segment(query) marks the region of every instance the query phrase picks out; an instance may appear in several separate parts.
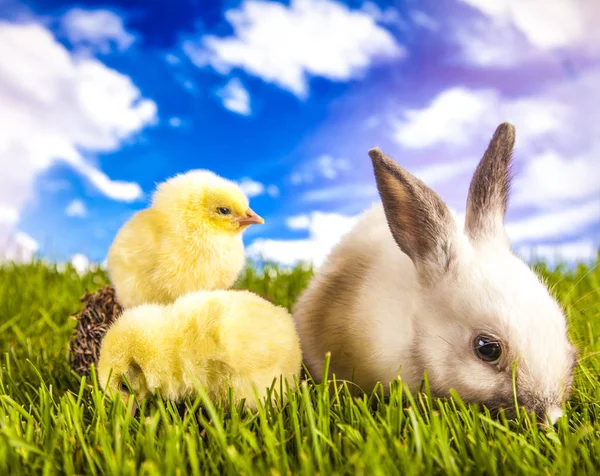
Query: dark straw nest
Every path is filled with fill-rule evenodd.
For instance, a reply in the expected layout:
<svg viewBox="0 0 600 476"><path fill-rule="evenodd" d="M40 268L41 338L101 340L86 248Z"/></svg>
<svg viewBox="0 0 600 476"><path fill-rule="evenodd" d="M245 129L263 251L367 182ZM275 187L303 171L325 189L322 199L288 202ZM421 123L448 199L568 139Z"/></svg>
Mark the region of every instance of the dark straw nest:
<svg viewBox="0 0 600 476"><path fill-rule="evenodd" d="M114 288L110 285L101 288L93 293L86 292L79 301L85 303L79 314L71 316L77 320L77 325L74 333L69 342L70 363L73 370L81 376L89 376L91 364L97 365L102 339L110 326L123 310L116 298Z"/></svg>
<svg viewBox="0 0 600 476"><path fill-rule="evenodd" d="M113 286L107 285L92 293L86 292L79 301L85 303L80 313L70 316L78 321L75 331L70 340L69 345L70 364L73 370L81 376L89 376L91 364L97 365L99 357L101 342L108 329L121 313L123 309L117 300ZM272 303L271 299L264 296L260 296Z"/></svg>

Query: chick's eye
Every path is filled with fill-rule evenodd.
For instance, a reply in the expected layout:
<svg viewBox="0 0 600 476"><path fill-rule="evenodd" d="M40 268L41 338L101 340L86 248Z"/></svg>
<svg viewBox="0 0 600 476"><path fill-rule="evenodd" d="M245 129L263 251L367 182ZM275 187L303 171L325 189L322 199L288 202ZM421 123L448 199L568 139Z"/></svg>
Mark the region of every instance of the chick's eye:
<svg viewBox="0 0 600 476"><path fill-rule="evenodd" d="M219 214L225 215L229 215L231 212L232 211L228 208L226 207L218 207L217 210Z"/></svg>
<svg viewBox="0 0 600 476"><path fill-rule="evenodd" d="M124 392L128 392L130 390L125 382L121 382L119 386L119 390Z"/></svg>
<svg viewBox="0 0 600 476"><path fill-rule="evenodd" d="M474 341L474 350L476 354L482 361L490 363L496 363L500 359L502 352L502 347L500 343L494 338L488 336L482 335L478 335Z"/></svg>

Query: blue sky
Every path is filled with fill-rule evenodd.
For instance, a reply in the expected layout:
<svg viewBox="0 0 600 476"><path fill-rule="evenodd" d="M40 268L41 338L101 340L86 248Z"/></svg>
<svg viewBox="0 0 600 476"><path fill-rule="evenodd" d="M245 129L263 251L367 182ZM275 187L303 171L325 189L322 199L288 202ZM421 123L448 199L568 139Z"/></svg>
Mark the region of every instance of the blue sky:
<svg viewBox="0 0 600 476"><path fill-rule="evenodd" d="M469 180L496 126L505 119L517 125L516 178L506 226L514 246L525 256L533 254L574 261L594 257L600 243L600 36L592 20L600 16L598 3L563 0L463 0L376 2L322 0L201 2L197 1L84 2L0 0L0 225L0 251L8 259L28 259L33 251L50 260L70 260L74 255L101 262L117 230L136 210L146 207L155 183L190 169L205 168L243 184L254 209L267 219L264 226L250 227L245 236L249 254L290 264L299 259L318 263L362 211L377 199L367 150L376 145L433 187L460 217L463 212Z"/></svg>

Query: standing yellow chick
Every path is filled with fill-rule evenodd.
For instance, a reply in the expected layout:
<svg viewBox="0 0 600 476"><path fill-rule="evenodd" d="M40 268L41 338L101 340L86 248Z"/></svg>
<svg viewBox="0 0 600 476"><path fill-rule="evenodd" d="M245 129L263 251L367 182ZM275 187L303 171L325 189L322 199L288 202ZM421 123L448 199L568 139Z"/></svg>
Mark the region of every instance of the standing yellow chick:
<svg viewBox="0 0 600 476"><path fill-rule="evenodd" d="M267 395L267 388L282 376L294 388L294 377L299 375L302 356L299 341L292 318L285 308L273 305L250 291L223 290L219 291L201 291L182 296L170 305L148 304L126 310L108 330L101 344L98 372L100 385L109 392L120 392L126 401L132 391L140 400L158 391L164 399L179 401L196 395L196 384L204 388L211 400L218 404L227 403L231 386L236 404L245 398L249 408L256 408L254 388L260 400Z"/></svg>
<svg viewBox="0 0 600 476"><path fill-rule="evenodd" d="M135 214L118 232L108 252L107 262L109 275L120 304L126 308L146 303L168 303L189 292L200 290L226 289L234 284L245 263L245 255L241 232L250 225L265 223L250 207L247 198L237 185L208 171L197 170L176 176L159 185L153 196L151 207Z"/></svg>

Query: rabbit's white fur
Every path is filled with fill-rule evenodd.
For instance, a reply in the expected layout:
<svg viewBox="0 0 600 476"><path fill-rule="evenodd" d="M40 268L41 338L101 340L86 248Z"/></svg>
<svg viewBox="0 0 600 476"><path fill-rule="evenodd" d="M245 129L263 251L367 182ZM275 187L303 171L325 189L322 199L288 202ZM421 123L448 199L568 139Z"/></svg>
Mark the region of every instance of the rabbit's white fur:
<svg viewBox="0 0 600 476"><path fill-rule="evenodd" d="M513 126L501 125L473 180L469 198L466 227L464 232L449 211L426 206L416 212L436 211L426 225L435 225L429 241L411 235L406 226L394 237L395 215L411 214L411 202L422 199L446 208L441 199L419 181L388 159L385 163L397 176L390 180L379 171L378 184L384 203L369 210L331 253L295 306L294 313L307 367L315 379L321 380L325 353L331 352L331 371L338 378L351 380L367 392L379 381L385 386L399 375L414 389L419 385L426 370L433 393L444 397L452 387L467 401L482 403L493 409L504 408L510 415L513 411L512 362L517 361L516 385L519 403L542 418L555 419L570 391L575 352L567 337L565 318L559 306L529 267L511 252L503 230L503 222L508 185L493 182L508 179L509 157L495 158L488 155L512 153ZM498 366L479 360L473 349L473 340L479 333L497 337L502 344L503 354ZM493 149L494 140L506 143L510 151ZM400 224L410 225L414 222L399 218ZM395 188L395 198L390 201L390 189ZM397 185L398 176L408 189ZM412 256L400 250L400 243ZM379 167L374 159L376 175Z"/></svg>

